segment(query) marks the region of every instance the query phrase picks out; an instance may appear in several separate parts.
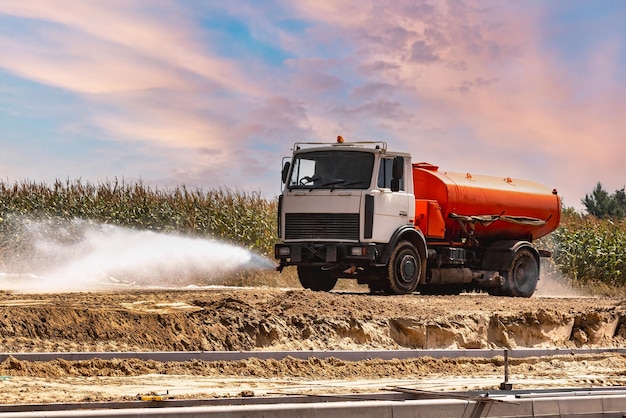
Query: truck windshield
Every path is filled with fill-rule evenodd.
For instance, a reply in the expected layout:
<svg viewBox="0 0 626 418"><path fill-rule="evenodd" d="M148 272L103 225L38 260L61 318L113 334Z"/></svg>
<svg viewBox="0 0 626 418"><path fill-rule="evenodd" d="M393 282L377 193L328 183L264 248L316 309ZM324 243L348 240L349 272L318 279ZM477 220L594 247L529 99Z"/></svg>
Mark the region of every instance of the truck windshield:
<svg viewBox="0 0 626 418"><path fill-rule="evenodd" d="M365 189L369 188L374 165L374 155L368 152L354 151L336 151L313 151L299 154L294 157L292 173L288 183L288 189L337 189L341 188L358 189Z"/></svg>

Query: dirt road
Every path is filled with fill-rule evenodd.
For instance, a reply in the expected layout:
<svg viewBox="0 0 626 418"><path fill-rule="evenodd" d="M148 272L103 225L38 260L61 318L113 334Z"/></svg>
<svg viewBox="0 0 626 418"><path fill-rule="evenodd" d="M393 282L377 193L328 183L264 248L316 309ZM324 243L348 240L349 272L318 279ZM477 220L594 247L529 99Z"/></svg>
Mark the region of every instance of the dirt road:
<svg viewBox="0 0 626 418"><path fill-rule="evenodd" d="M206 289L185 291L141 290L93 293L27 294L0 293L0 352L83 351L240 350L333 350L525 347L619 347L624 345L626 333L624 301L615 299L534 297L529 299L499 298L476 294L453 296L378 296L356 293L320 293L303 290L257 289ZM370 391L400 382L430 389L495 387L502 379L502 359L413 360L350 362L336 360L250 360L238 362L206 362L164 363L124 360L34 363L10 358L0 364L0 403L49 402L114 399L129 399L138 393L167 390L179 397L234 396L244 390L254 391L257 395L278 391ZM549 359L513 360L511 373L518 386L610 386L626 384L626 359L617 354L589 356L561 356Z"/></svg>

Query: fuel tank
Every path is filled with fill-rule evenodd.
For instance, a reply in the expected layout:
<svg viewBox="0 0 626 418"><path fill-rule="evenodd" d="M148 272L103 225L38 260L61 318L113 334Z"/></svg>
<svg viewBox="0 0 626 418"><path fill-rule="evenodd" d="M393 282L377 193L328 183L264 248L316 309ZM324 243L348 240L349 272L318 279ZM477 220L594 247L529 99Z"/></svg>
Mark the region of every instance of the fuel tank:
<svg viewBox="0 0 626 418"><path fill-rule="evenodd" d="M427 163L415 163L413 167L414 193L416 200L416 225L424 230L424 222L443 223L437 228L441 233L432 237L450 241L457 241L468 237L481 242L490 242L498 240L524 240L533 241L555 230L559 225L561 213L561 203L556 191L535 182L509 178L440 171L438 167ZM436 207L440 213L424 213L423 207ZM428 201L430 205L423 204Z"/></svg>

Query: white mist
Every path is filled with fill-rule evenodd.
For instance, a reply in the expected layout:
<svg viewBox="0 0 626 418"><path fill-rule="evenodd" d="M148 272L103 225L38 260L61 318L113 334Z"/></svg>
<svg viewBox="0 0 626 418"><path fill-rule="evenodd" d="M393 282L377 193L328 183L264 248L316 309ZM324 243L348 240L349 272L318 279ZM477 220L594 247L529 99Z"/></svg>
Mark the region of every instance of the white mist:
<svg viewBox="0 0 626 418"><path fill-rule="evenodd" d="M227 274L249 269L271 269L275 266L272 261L243 248L214 240L148 231L137 230L79 220L69 221L24 221L22 238L28 241L31 254L20 258L19 266L12 266L11 260L5 262L5 271L0 273L0 290L8 290L28 292L41 292L88 291L109 289L121 286L132 287L183 287L193 285L203 286L212 284L217 279Z"/></svg>

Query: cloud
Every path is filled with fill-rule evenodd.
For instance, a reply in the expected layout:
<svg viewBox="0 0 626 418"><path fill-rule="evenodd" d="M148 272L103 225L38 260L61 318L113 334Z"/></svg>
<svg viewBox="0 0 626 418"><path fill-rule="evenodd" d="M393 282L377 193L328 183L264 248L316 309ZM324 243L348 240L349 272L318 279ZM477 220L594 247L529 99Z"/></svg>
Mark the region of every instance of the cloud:
<svg viewBox="0 0 626 418"><path fill-rule="evenodd" d="M410 54L410 61L421 63L430 63L435 62L440 60L440 56L435 53L435 47L426 44L426 42L422 40L417 40L412 44Z"/></svg>
<svg viewBox="0 0 626 418"><path fill-rule="evenodd" d="M621 160L626 151L620 128L626 105L623 99L624 39L618 29L608 30L591 47L565 58L551 41L558 30L549 6L537 3L464 0L445 2L402 0L385 3L355 0L318 0L214 3L170 0L147 4L118 0L81 2L68 0L15 2L1 0L0 67L11 74L76 95L76 116L63 126L117 144L124 155L144 156L147 171L156 179L206 184L267 185L273 189L282 156L294 141L312 139L333 140L339 133L348 138L385 139L394 148L413 152L416 160L428 160L450 169L527 177L559 187L573 205L601 179L608 189L622 187L604 179L626 178ZM594 37L593 33L578 32L577 36Z"/></svg>
<svg viewBox="0 0 626 418"><path fill-rule="evenodd" d="M624 41L612 42L588 56L580 56L576 71L572 71L571 63L559 60L544 43L552 28L540 25L546 20L545 9L539 6L468 2L449 3L417 10L409 10L400 2L386 4L383 12L370 3L325 2L313 6L306 2L299 2L301 11L329 25L344 39L349 39L352 48L342 62L357 70L358 77L351 80L352 98L372 102L367 105L338 105L332 114L341 120L352 120L349 126L370 128L372 120L382 121L394 114L414 116L404 118L404 122L386 126L395 142L419 155L425 155L453 169L510 173L558 186L567 194L570 203L576 205L584 190L580 185L581 180L590 176L601 178L626 178L626 172L616 156L626 154L626 147L613 115L623 114L625 103L621 98L625 90L618 75L624 64L616 53ZM390 113L390 107L373 105L381 90L370 86L385 86L388 104L393 103L394 112ZM594 166L592 174L583 167Z"/></svg>
<svg viewBox="0 0 626 418"><path fill-rule="evenodd" d="M52 6L48 1L35 0L27 2L7 2L3 6L3 13L20 18L45 22L40 28L36 46L23 40L8 45L13 53L19 54L17 62L11 63L7 55L1 64L8 66L12 64L14 71L33 77L43 82L82 92L100 93L104 92L155 87L177 86L184 82L182 75L188 73L205 79L220 87L253 94L261 92L259 87L250 81L237 64L207 53L207 46L200 41L201 34L197 32L197 26L187 11L173 2L163 2L142 8L139 4L122 1L101 1L79 2L71 0L60 0ZM74 79L74 83L68 83L61 70L73 75L82 74ZM51 75L37 64L48 64L52 71Z"/></svg>
<svg viewBox="0 0 626 418"><path fill-rule="evenodd" d="M3 13L11 25L32 27L32 31L22 34L18 31L0 31L0 67L25 79L64 90L78 95L85 105L76 116L75 125L100 137L115 141L142 141L159 147L192 148L218 145L231 136L233 122L237 117L237 108L246 100L253 101L266 95L265 86L254 81L242 64L211 52L210 38L201 28L190 12L178 3L165 1L146 6L122 1L105 1L81 2L62 0L52 5L48 2L35 0L27 2L6 2L2 4Z"/></svg>
<svg viewBox="0 0 626 418"><path fill-rule="evenodd" d="M233 133L236 138L254 138L258 141L268 144L275 144L280 143L280 139L288 138L293 141L300 140L307 137L311 134L311 124L308 118L308 111L306 105L303 101L290 99L283 96L273 96L267 98L263 103L256 107L249 110L243 117L243 121Z"/></svg>

